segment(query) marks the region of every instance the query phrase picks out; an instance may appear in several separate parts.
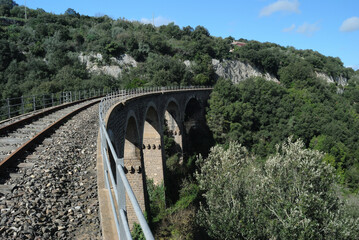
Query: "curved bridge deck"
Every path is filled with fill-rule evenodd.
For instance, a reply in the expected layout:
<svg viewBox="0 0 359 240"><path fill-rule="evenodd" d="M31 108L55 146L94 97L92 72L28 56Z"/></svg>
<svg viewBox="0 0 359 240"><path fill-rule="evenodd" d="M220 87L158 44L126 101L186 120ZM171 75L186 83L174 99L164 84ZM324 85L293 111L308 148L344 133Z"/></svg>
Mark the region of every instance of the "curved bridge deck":
<svg viewBox="0 0 359 240"><path fill-rule="evenodd" d="M103 99L100 105L100 126L101 130L98 147L98 155L104 159L98 158L98 166L103 164L102 172L106 181L102 182L99 175L99 195L107 199L100 199L101 214L103 228L115 225L119 236L125 239L130 238L129 231L132 227L134 222L139 222L145 234L149 229L143 218L142 212L148 210L148 199L146 187L146 180L151 178L156 185L164 182L164 172L165 164L163 142L163 133L165 124L184 153L191 145L189 133L196 125L203 123L206 104L212 88L190 88L176 89L172 87L168 88L140 89L129 91L123 91L110 95ZM115 212L112 223L105 223L110 213L104 214L109 205L112 205L112 211ZM104 229L104 238L108 235ZM149 238L153 237L149 231Z"/></svg>

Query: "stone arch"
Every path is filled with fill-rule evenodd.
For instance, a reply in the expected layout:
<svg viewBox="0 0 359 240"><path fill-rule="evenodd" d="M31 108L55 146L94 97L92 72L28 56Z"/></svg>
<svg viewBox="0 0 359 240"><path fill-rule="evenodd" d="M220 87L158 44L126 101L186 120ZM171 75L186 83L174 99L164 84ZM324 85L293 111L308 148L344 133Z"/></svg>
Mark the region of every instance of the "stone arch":
<svg viewBox="0 0 359 240"><path fill-rule="evenodd" d="M169 108L174 110L175 111L176 111L177 116L175 117L179 120L177 121L180 121L182 115L181 112L180 103L173 97L169 97L169 99L165 102L167 103L163 106L165 106L164 111L169 111L166 109L170 109Z"/></svg>
<svg viewBox="0 0 359 240"><path fill-rule="evenodd" d="M183 126L181 121L182 117L180 106L177 101L173 98L170 98L167 102L165 106L164 113L164 121L163 126L166 122L168 131L167 135L168 134L170 134L174 139L179 148L177 151L180 151L182 156L182 147L183 143L182 142L182 138Z"/></svg>
<svg viewBox="0 0 359 240"><path fill-rule="evenodd" d="M124 160L124 165L127 170L132 166L140 167L141 165L141 157L140 144L139 131L137 122L136 118L133 113L130 112L128 115L125 127L125 141L123 154Z"/></svg>
<svg viewBox="0 0 359 240"><path fill-rule="evenodd" d="M165 106L163 117L164 123L161 125L164 125L166 120L166 122L168 130L173 136L175 139L176 143L182 146L182 138L180 137L182 134L181 118L181 114L178 102L174 99L172 98L168 100Z"/></svg>
<svg viewBox="0 0 359 240"><path fill-rule="evenodd" d="M202 108L202 104L201 100L198 99L196 95L192 94L186 98L183 110L182 110L185 114L186 108L187 108L189 103L193 101L199 102L198 103Z"/></svg>
<svg viewBox="0 0 359 240"><path fill-rule="evenodd" d="M152 101L148 103L145 109L143 117L143 122L147 121L151 121L149 122L159 133L161 130L161 126L159 121L160 119L158 112L158 108L156 104ZM159 122L156 122L157 121Z"/></svg>
<svg viewBox="0 0 359 240"><path fill-rule="evenodd" d="M184 108L184 122L183 120L184 129L182 139L183 137L183 149L184 161L188 161L189 157L200 153L205 156L208 154L209 147L213 144L213 140L208 127L205 120L205 103L201 102L198 98L192 96L186 100L186 104Z"/></svg>
<svg viewBox="0 0 359 240"><path fill-rule="evenodd" d="M144 121L142 143L142 147L144 166L146 170L146 177L153 180L155 185L160 185L163 181L163 172L162 149L162 128L161 123L156 105L151 102L147 106L144 117Z"/></svg>
<svg viewBox="0 0 359 240"><path fill-rule="evenodd" d="M183 115L181 112L180 106L176 100L171 97L166 103L164 110L163 117L163 124L164 128L163 135L164 146L167 148L163 150L163 158L164 162L165 194L166 203L169 204L177 201L179 198L180 181L178 181L181 177L180 169L182 169L183 165L183 145L182 138L183 126L181 120Z"/></svg>
<svg viewBox="0 0 359 240"><path fill-rule="evenodd" d="M144 187L143 166L142 162L143 162L141 150L140 145L140 139L138 125L137 120L133 112L129 112L127 118L124 137L125 136L123 156L124 162L124 168L126 176L133 191L142 210L145 211L145 198ZM134 225L132 224L137 221L135 213L127 194L126 195L126 205L128 217L129 225L130 226Z"/></svg>
<svg viewBox="0 0 359 240"><path fill-rule="evenodd" d="M191 97L187 99L184 110L184 120L185 130L187 134L188 134L191 128L196 126L199 122L205 120L203 119L204 115L203 117L204 110L203 112L203 107L200 102L196 97L192 96Z"/></svg>
<svg viewBox="0 0 359 240"><path fill-rule="evenodd" d="M183 163L185 160L185 145L189 146L194 145L190 138L186 136L184 120L193 118L195 123L204 118L204 112L210 92L210 90L202 90L198 91L187 90L185 91L175 91L150 94L118 102L109 110L106 116L107 129L112 132L110 137L119 158L123 158L127 171L126 176L142 210L150 211L149 206L145 174L153 172L167 175L164 171L165 162L163 156L164 156L163 143L163 128L164 116L167 109L174 110L178 107L179 114L174 114L182 134ZM147 120L147 124L154 128L160 136L160 152L156 145L156 150L161 156L152 158L150 154L144 158L143 137L148 135L148 130L145 126L146 119L157 119L160 124L151 124ZM129 200L126 195L126 210L130 228L132 227L136 217ZM145 163L152 161L157 158L162 164L158 164L160 171L154 167L152 170L146 168ZM196 105L201 107L201 113L200 118L196 119L196 111L190 111L191 106ZM190 130L197 127L201 128L200 124L194 124L194 126L190 126ZM208 139L200 135L200 141L205 141ZM135 173L130 173L131 166L134 166ZM136 171L136 165L141 167L141 172ZM187 108L187 115L185 118L185 111ZM149 178L154 178L150 174ZM187 141L186 137L191 141ZM121 161L116 163L121 164ZM151 145L151 152L153 145Z"/></svg>

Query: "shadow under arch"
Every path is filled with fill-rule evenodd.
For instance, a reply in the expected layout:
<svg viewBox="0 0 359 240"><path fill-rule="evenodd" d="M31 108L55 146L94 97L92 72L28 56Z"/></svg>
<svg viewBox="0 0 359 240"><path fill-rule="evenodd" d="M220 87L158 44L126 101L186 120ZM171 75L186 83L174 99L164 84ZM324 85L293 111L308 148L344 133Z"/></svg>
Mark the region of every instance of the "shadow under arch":
<svg viewBox="0 0 359 240"><path fill-rule="evenodd" d="M124 157L124 165L126 169L125 171L127 172L131 172L131 167L132 167L138 171L141 167L141 160L140 141L139 137L137 124L135 118L132 116L130 116L127 122L125 133ZM132 171L133 173L133 168Z"/></svg>
<svg viewBox="0 0 359 240"><path fill-rule="evenodd" d="M155 185L160 185L163 181L163 170L162 147L162 126L161 126L157 110L152 104L149 104L145 116L143 131L142 146L143 158L144 166L146 170L146 178L152 179Z"/></svg>
<svg viewBox="0 0 359 240"><path fill-rule="evenodd" d="M130 115L128 118L125 133L125 139L123 156L124 160L124 168L126 176L133 191L142 210L142 212L146 210L145 192L144 191L146 188L144 175L143 162L140 145L139 131L137 123L135 117ZM135 212L126 193L126 206L127 210L128 222L131 229L133 225L137 220Z"/></svg>
<svg viewBox="0 0 359 240"><path fill-rule="evenodd" d="M185 166L183 166L182 134L183 130L183 126L181 123L181 116L179 106L177 102L171 99L167 104L164 110L163 129L163 140L164 150L163 152L165 167L164 175L165 179L165 193L166 205L171 205L176 202L179 198L179 190L181 186L185 171Z"/></svg>
<svg viewBox="0 0 359 240"><path fill-rule="evenodd" d="M165 119L164 125L166 125L167 129L169 132L173 137L176 143L182 148L182 126L180 126L180 114L179 107L177 103L173 101L170 101L167 105L164 115L164 121Z"/></svg>
<svg viewBox="0 0 359 240"><path fill-rule="evenodd" d="M213 137L206 123L205 115L205 111L207 103L200 101L194 97L191 97L187 102L185 107L184 116L184 123L183 121L184 128L183 139L183 143L184 161L195 161L191 158L198 154L204 155L202 156L207 157L210 147L214 145ZM194 164L194 162L188 164Z"/></svg>

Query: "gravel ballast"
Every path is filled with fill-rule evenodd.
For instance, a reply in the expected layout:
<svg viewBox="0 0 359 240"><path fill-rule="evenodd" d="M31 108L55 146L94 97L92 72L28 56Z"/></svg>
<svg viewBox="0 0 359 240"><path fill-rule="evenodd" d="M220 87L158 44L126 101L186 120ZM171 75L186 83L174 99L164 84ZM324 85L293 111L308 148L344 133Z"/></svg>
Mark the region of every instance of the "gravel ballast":
<svg viewBox="0 0 359 240"><path fill-rule="evenodd" d="M24 162L33 167L21 168L17 172L21 177L12 177L6 181L5 185L14 185L13 191L0 197L0 209L1 213L0 226L0 239L101 239L101 233L97 192L96 167L96 145L98 130L98 103L76 115L62 126L49 138L44 141Z"/></svg>

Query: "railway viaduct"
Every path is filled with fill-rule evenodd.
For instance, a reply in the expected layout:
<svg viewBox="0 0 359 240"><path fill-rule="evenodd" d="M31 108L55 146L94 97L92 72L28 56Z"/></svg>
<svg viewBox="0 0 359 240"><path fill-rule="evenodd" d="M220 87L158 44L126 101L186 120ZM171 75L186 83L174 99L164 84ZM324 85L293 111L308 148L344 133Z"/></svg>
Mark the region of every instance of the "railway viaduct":
<svg viewBox="0 0 359 240"><path fill-rule="evenodd" d="M142 211L148 210L148 198L146 192L146 179L152 179L155 185L160 184L164 182L165 166L164 139L163 135L165 123L167 124L168 132L173 135L175 142L181 147L181 151L185 154L191 147L191 143L190 132L205 121L204 117L205 109L211 90L210 88L194 89L187 89L169 90L162 88L155 92L138 94L132 94L132 96L112 101L104 112L103 117L105 128L118 160L114 159L113 155L109 149L106 150L109 157L109 162L115 183L120 176L116 171L118 165L121 165L134 194ZM125 207L129 226L131 228L136 219L135 211L130 202L128 194L126 192Z"/></svg>

